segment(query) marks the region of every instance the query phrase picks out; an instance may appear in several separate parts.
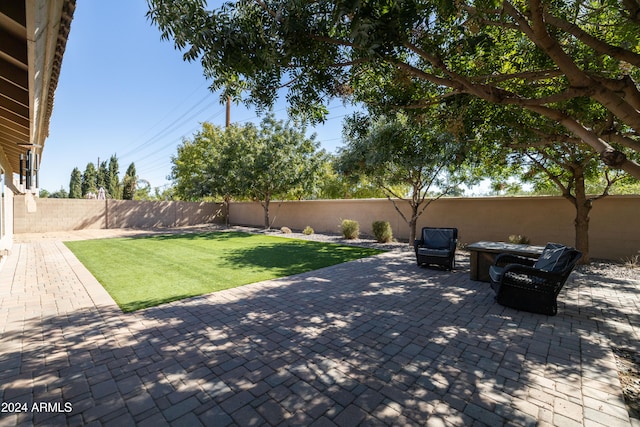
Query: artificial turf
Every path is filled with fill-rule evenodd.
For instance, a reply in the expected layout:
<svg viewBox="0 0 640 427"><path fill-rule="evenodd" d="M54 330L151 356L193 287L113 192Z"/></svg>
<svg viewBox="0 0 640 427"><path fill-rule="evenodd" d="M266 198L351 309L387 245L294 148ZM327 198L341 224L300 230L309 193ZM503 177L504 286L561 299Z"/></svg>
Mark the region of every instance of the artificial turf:
<svg viewBox="0 0 640 427"><path fill-rule="evenodd" d="M176 235L157 235L145 237L104 239L65 242L67 246L103 286L124 312L128 312L150 307L168 302L261 281L304 272L377 254L383 252L375 249L237 232L211 232Z"/></svg>

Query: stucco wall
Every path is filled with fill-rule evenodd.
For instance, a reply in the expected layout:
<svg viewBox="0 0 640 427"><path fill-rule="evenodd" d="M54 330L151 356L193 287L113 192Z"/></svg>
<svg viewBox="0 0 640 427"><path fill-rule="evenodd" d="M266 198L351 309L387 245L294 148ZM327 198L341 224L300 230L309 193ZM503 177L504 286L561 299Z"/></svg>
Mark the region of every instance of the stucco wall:
<svg viewBox="0 0 640 427"><path fill-rule="evenodd" d="M418 230L423 226L451 226L459 228L459 240L465 244L481 240L506 241L511 234L523 234L530 238L532 244L543 245L549 241L573 245L575 241L574 226L575 209L568 201L560 197L512 197L508 198L443 198L432 203L418 221ZM293 201L280 204L272 203L270 213L274 228L285 226L295 229L302 229L309 224L317 232L339 232L340 219L351 219L359 221L362 234L371 234L372 221L385 220L390 222L395 236L400 239L409 239L409 229L390 201L383 199L368 200ZM640 196L610 196L595 202L591 212L590 229L590 250L592 258L619 259L636 255L640 249ZM232 224L262 226L264 222L263 208L257 203L236 202L230 206L230 219ZM402 211L408 216L408 208Z"/></svg>
<svg viewBox="0 0 640 427"><path fill-rule="evenodd" d="M423 226L453 226L458 228L460 242L467 243L483 240L504 241L512 234L528 235L532 244L542 245L549 241L574 245L574 210L572 204L560 197L518 197L514 198L448 198L435 201L426 210L418 222L418 229ZM90 228L148 228L182 226L221 221L215 216L221 206L211 203L119 201L115 200L31 199L27 196L14 196L14 233L31 232L61 231ZM341 219L351 219L359 221L362 234L371 234L371 224L378 220L390 221L395 237L405 240L409 237L409 228L387 199L332 200L273 202L269 213L275 229L284 226L299 230L309 225L317 232L338 232ZM590 251L592 257L618 260L636 255L640 249L640 196L609 196L594 203L590 223ZM233 202L230 208L230 220L232 224L263 227L264 219L263 210L259 203Z"/></svg>
<svg viewBox="0 0 640 427"><path fill-rule="evenodd" d="M212 203L166 202L154 202L111 200L57 199L49 198L29 200L28 196L16 196L14 202L14 233L33 233L51 231L62 231L84 229L127 228L150 228L184 226L213 222L219 209L219 205Z"/></svg>
<svg viewBox="0 0 640 427"><path fill-rule="evenodd" d="M0 224L4 232L0 234L0 258L12 248L13 238L13 208L12 210L13 202L13 194L8 187L4 187L4 195L0 201L0 209L2 209L2 219L1 217L2 224ZM3 185L1 181L0 180L0 185Z"/></svg>

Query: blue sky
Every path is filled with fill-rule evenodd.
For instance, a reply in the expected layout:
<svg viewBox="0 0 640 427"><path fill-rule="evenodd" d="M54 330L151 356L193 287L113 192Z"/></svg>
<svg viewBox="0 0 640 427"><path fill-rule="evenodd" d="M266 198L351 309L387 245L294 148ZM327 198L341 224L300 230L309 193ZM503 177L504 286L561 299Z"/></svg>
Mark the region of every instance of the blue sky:
<svg viewBox="0 0 640 427"><path fill-rule="evenodd" d="M65 52L50 125L50 133L43 152L40 174L40 187L52 192L63 188L68 190L70 176L74 166L84 171L88 163L107 160L114 154L118 156L121 179L129 164L134 161L139 178L148 180L153 188L170 184L166 178L171 169L171 157L184 138L190 138L204 120L224 127L226 106L220 104L219 95L210 92L199 62L186 63L170 41L161 41L159 30L146 18L147 6L145 0L120 0L98 1L78 1ZM342 144L341 133L343 117L349 112L338 99L329 104L330 115L324 124L313 129L322 148L332 152ZM261 121L254 111L232 105L231 122ZM286 119L285 102L279 102L273 109L279 118Z"/></svg>

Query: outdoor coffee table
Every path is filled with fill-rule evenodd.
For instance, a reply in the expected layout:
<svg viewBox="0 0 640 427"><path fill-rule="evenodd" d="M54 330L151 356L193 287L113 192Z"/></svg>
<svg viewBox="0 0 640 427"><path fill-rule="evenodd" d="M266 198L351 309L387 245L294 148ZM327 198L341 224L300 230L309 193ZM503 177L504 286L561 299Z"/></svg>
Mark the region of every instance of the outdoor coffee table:
<svg viewBox="0 0 640 427"><path fill-rule="evenodd" d="M537 258L542 252L545 247L522 244L515 244L502 242L480 241L468 245L466 249L470 252L470 276L471 280L490 282L489 269L494 262L498 254L505 253Z"/></svg>

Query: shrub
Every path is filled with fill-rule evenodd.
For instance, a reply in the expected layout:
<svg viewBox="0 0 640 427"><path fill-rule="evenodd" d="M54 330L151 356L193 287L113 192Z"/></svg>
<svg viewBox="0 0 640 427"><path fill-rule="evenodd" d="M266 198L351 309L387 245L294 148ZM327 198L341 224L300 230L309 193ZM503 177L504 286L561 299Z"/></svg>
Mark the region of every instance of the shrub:
<svg viewBox="0 0 640 427"><path fill-rule="evenodd" d="M302 234L309 235L314 234L314 229L312 227L308 226L306 226L302 232L304 233Z"/></svg>
<svg viewBox="0 0 640 427"><path fill-rule="evenodd" d="M376 238L377 242L382 243L387 243L393 241L393 236L391 227L389 221L375 221L372 225L372 229L373 233Z"/></svg>
<svg viewBox="0 0 640 427"><path fill-rule="evenodd" d="M289 228L285 226L284 226L282 227L281 227L280 231L285 234L291 234L292 232L293 231Z"/></svg>
<svg viewBox="0 0 640 427"><path fill-rule="evenodd" d="M510 235L508 239L510 243L519 244L529 244L530 242L529 238L527 236L523 235Z"/></svg>
<svg viewBox="0 0 640 427"><path fill-rule="evenodd" d="M359 225L358 221L345 219L346 220L342 220L341 226L342 234L345 239L357 239L359 235Z"/></svg>

